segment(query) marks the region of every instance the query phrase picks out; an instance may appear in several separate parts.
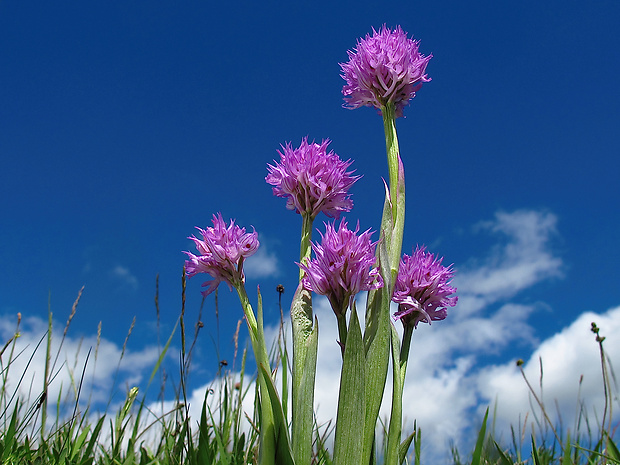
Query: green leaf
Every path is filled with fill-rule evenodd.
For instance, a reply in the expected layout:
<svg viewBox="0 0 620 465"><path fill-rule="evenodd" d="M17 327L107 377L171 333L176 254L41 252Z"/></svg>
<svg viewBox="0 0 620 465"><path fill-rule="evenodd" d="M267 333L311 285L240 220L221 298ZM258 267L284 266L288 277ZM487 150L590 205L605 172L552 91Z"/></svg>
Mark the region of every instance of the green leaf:
<svg viewBox="0 0 620 465"><path fill-rule="evenodd" d="M384 287L376 290L369 291L367 301L364 340L365 347L367 352L375 337L379 324L379 320L385 299L381 297L385 290L391 288L391 277L389 253L391 242L393 226L390 200L388 187L384 181L385 197L383 212L380 229L380 237L376 251L377 263L382 277L384 281Z"/></svg>
<svg viewBox="0 0 620 465"><path fill-rule="evenodd" d="M213 445L213 449L219 451L219 463L222 465L229 465L231 460L231 455L227 449L227 445L222 435L222 431L218 428L213 428L214 435L215 441ZM215 419L210 407L207 406L212 423L215 424ZM184 433L180 433L176 436L183 439ZM184 429L188 422L184 422L183 427Z"/></svg>
<svg viewBox="0 0 620 465"><path fill-rule="evenodd" d="M390 254L390 264L392 275L392 281L395 281L399 268L404 230L405 210L405 192L404 169L400 156L398 154L398 180L397 189L396 212L396 216L393 227L389 250ZM398 141L396 140L397 149L398 151Z"/></svg>
<svg viewBox="0 0 620 465"><path fill-rule="evenodd" d="M495 440L493 442L500 457L501 463L501 465L514 465L514 463L505 453L500 447Z"/></svg>
<svg viewBox="0 0 620 465"><path fill-rule="evenodd" d="M366 351L366 369L365 390L366 412L364 427L364 448L362 458L362 463L367 464L371 458L377 420L384 392L389 364L390 350L390 319L389 312L391 297L386 291L390 286L389 260L384 240L379 242L378 250L380 270L384 280L384 288L373 291L369 295L370 302L368 307L367 314L373 314L372 322L367 320L367 326L364 335L364 340Z"/></svg>
<svg viewBox="0 0 620 465"><path fill-rule="evenodd" d="M611 438L607 433L607 452L610 458L616 462L616 463L620 463L620 452L618 448Z"/></svg>
<svg viewBox="0 0 620 465"><path fill-rule="evenodd" d="M480 465L483 446L486 435L486 427L489 411L487 407L485 414L480 431L479 432L477 440L472 459L471 465Z"/></svg>
<svg viewBox="0 0 620 465"><path fill-rule="evenodd" d="M620 464L620 460L613 459L613 458L602 453L595 449L595 450L584 448L578 445L574 445L575 449L590 453L588 460L588 464L596 464L596 458L599 457L603 459L608 462L616 464Z"/></svg>
<svg viewBox="0 0 620 465"><path fill-rule="evenodd" d="M404 462L407 456L410 447L415 435L416 435L416 431L415 430L400 444L399 449L399 464L402 465Z"/></svg>
<svg viewBox="0 0 620 465"><path fill-rule="evenodd" d="M260 452L260 460L263 465L276 465L278 458L278 429L275 422L274 416L277 414L275 406L272 405L271 400L272 396L270 392L270 386L275 391L270 371L269 357L267 353L266 344L264 336L262 298L259 287L256 291L258 295L256 319L250 323L248 316L254 317L253 312L248 300L242 304L244 307L249 330L251 335L254 352L259 371L258 375L258 379L260 402L260 439L261 443ZM281 406L279 415L283 416ZM243 286L239 287L245 292Z"/></svg>
<svg viewBox="0 0 620 465"><path fill-rule="evenodd" d="M568 432L565 442L565 444L563 452L563 456L561 461L561 465L570 465L572 464L571 453L570 432Z"/></svg>
<svg viewBox="0 0 620 465"><path fill-rule="evenodd" d="M203 404L199 429L198 447L196 451L196 464L212 463L215 457L211 447L209 447L209 426L207 418L207 400L205 396Z"/></svg>
<svg viewBox="0 0 620 465"><path fill-rule="evenodd" d="M364 346L360 327L355 305L352 305L348 333L344 353L339 395L334 448L334 465L341 465L360 464L362 458L364 434L365 406L365 365Z"/></svg>
<svg viewBox="0 0 620 465"><path fill-rule="evenodd" d="M414 431L415 435L414 440L414 455L415 459L414 464L416 465L420 465L421 463L421 429L417 428L417 424L414 420Z"/></svg>
<svg viewBox="0 0 620 465"><path fill-rule="evenodd" d="M270 374L261 363L260 368L262 376L265 381L273 412L273 418L275 430L276 445L275 456L275 465L295 465L293 458L289 440L286 420L284 417L280 400L276 389Z"/></svg>
<svg viewBox="0 0 620 465"><path fill-rule="evenodd" d="M93 455L93 451L96 444L101 430L105 420L105 416L102 416L98 421L93 431L83 456L86 457L90 457Z"/></svg>
<svg viewBox="0 0 620 465"><path fill-rule="evenodd" d="M535 465L541 465L541 462L539 457L537 448L535 442L534 436L532 436L532 454L533 460Z"/></svg>
<svg viewBox="0 0 620 465"><path fill-rule="evenodd" d="M310 465L312 453L312 438L314 414L314 392L318 343L318 323L317 319L312 326L312 304L311 293L303 288L301 282L295 293L291 307L291 313L293 344L293 359L292 406L292 447L295 460L297 465Z"/></svg>
<svg viewBox="0 0 620 465"><path fill-rule="evenodd" d="M314 328L305 343L305 358L300 382L299 380L297 401L293 426L293 451L295 459L297 465L310 465L312 457L312 440L314 420L314 395L316 368L318 347L318 320L315 318Z"/></svg>
<svg viewBox="0 0 620 465"><path fill-rule="evenodd" d="M78 457L82 449L87 437L90 432L90 426L86 426L79 435L71 445L71 452L69 456L72 461L77 457Z"/></svg>
<svg viewBox="0 0 620 465"><path fill-rule="evenodd" d="M2 463L6 463L13 448L13 446L16 442L16 433L18 414L18 407L16 404L7 430L3 437L4 449L2 452Z"/></svg>

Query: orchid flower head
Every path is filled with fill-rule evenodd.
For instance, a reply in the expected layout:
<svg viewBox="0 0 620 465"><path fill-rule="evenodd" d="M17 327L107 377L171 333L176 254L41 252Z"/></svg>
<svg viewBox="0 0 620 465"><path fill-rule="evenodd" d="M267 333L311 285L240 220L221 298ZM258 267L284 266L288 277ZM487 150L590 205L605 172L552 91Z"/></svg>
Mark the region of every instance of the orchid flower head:
<svg viewBox="0 0 620 465"><path fill-rule="evenodd" d="M194 236L189 237L195 244L198 254L184 252L189 257L185 264L185 268L189 278L201 273L206 273L214 279L204 282L203 286L208 288L201 293L206 296L213 292L223 280L231 290L245 281L243 270L243 261L256 252L259 246L258 235L256 231L248 233L245 228L238 227L232 219L227 226L220 212L216 215L213 215L212 226L205 229L197 228L200 233L201 239Z"/></svg>
<svg viewBox="0 0 620 465"><path fill-rule="evenodd" d="M403 117L403 109L415 95L423 83L431 80L426 73L426 68L433 55L425 56L419 53L419 42L408 38L399 25L393 31L384 25L379 31L373 30L373 34L358 40L356 48L352 51L348 51L349 62L340 64L342 72L341 76L346 82L342 91L345 101L344 108L354 109L364 106L373 106L380 110L389 103L393 103L395 107L395 117Z"/></svg>

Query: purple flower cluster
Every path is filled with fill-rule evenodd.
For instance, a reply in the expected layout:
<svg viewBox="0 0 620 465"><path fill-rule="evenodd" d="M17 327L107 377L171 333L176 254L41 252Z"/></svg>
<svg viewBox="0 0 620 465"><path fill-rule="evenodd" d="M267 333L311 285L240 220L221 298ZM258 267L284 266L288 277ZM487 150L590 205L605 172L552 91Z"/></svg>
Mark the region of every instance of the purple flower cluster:
<svg viewBox="0 0 620 465"><path fill-rule="evenodd" d="M355 109L364 106L373 106L380 109L390 102L395 104L395 117L403 117L403 109L414 96L424 82L430 81L425 72L428 63L432 56L424 56L418 52L419 42L407 38L407 34L399 27L392 31L385 26L378 32L373 29L373 35L359 40L354 51L348 51L349 62L340 64L346 84L342 91L345 97L345 108Z"/></svg>
<svg viewBox="0 0 620 465"><path fill-rule="evenodd" d="M258 235L255 231L247 234L245 229L235 225L234 220L227 226L220 213L213 216L213 227L209 227L205 230L198 228L203 239L197 238L193 236L188 238L194 241L199 255L195 255L189 252L185 252L189 258L185 263L186 272L190 278L199 273L206 273L215 279L204 282L203 286L208 288L201 293L206 296L215 290L222 280L231 288L244 282L243 265L244 259L254 254L259 246Z"/></svg>
<svg viewBox="0 0 620 465"><path fill-rule="evenodd" d="M327 296L334 311L338 315L342 315L348 307L352 298L359 292L365 290L377 289L383 286L383 281L377 268L373 268L376 260L374 253L375 244L371 240L371 231L367 230L358 236L359 223L354 231L349 230L343 218L337 231L334 223L325 223L326 231L322 236L321 244L312 243L312 248L316 257L307 264L299 264L300 268L306 272L303 282L303 287L318 294Z"/></svg>
<svg viewBox="0 0 620 465"><path fill-rule="evenodd" d="M351 164L351 160L343 161L333 151L327 152L328 140L323 140L321 144L309 143L304 137L299 148L293 149L289 143L282 147L282 152L278 151L282 160L274 165L268 165L269 175L265 178L267 183L273 185L273 192L275 196L287 198L287 208L301 214L309 214L313 220L321 211L331 218L338 218L341 212L347 212L352 209L353 203L348 192L349 189L360 176L352 176L352 171L346 171Z"/></svg>
<svg viewBox="0 0 620 465"><path fill-rule="evenodd" d="M444 320L447 315L447 307L452 307L456 305L458 298L451 295L456 292L456 288L451 286L450 282L454 274L452 266L444 267L442 263L443 258L437 258L431 253L427 253L424 247L417 247L411 257L405 254L400 262L399 271L393 294L392 300L398 304L398 310L394 315L394 319L401 319L404 325L413 324L416 328L419 322L431 323L431 321Z"/></svg>

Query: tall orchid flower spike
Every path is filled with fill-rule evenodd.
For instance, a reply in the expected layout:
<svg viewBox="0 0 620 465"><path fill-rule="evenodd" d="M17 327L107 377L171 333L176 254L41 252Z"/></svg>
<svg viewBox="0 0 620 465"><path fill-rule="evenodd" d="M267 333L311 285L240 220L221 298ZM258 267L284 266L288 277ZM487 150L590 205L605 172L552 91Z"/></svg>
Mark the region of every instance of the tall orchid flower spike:
<svg viewBox="0 0 620 465"><path fill-rule="evenodd" d="M189 237L196 245L198 255L188 252L184 252L189 258L185 263L186 272L190 278L200 273L206 273L214 279L206 282L202 286L208 288L201 293L206 296L213 292L223 280L231 288L238 288L245 280L243 269L243 261L256 252L259 246L258 235L255 231L247 234L245 228L238 227L232 219L228 227L223 219L221 213L213 216L213 226L205 229L197 228L203 238Z"/></svg>
<svg viewBox="0 0 620 465"><path fill-rule="evenodd" d="M431 253L427 253L425 247L417 247L411 256L404 254L401 262L392 300L398 304L398 310L394 315L394 319L400 319L405 326L411 325L415 328L421 322L430 324L431 322L445 319L447 315L447 307L452 307L456 305L458 297L452 295L456 292L456 288L450 285L454 274L452 265L446 267L442 265L443 258L437 258Z"/></svg>
<svg viewBox="0 0 620 465"><path fill-rule="evenodd" d="M287 199L287 208L303 215L309 215L313 220L321 211L329 217L338 218L341 213L351 211L353 203L348 192L351 186L358 180L360 176L352 176L353 171L346 171L351 164L351 160L343 161L332 151L327 152L327 148L330 143L328 139L323 140L321 144L309 143L305 137L297 149L293 149L290 143L282 146L282 151L277 151L280 155L280 161L268 166L269 173L265 179L267 183L272 185L274 195Z"/></svg>
<svg viewBox="0 0 620 465"><path fill-rule="evenodd" d="M213 216L213 226L205 229L197 228L203 238L189 237L195 244L199 254L184 252L189 257L185 264L185 270L190 278L200 273L206 273L214 279L206 282L202 286L208 288L201 293L206 296L213 292L222 281L237 291L244 314L257 366L259 371L258 379L261 408L260 454L264 457L262 463L273 463L277 453L277 445L286 442L281 436L276 437L277 432L284 431L281 420L277 427L278 419L276 413L282 410L281 405L269 395L269 386L274 381L270 379L271 367L264 336L262 313L262 302L259 291L258 312L254 313L245 289L243 267L244 260L255 253L260 245L256 231L247 234L245 228L238 227L232 219L227 226L220 213Z"/></svg>
<svg viewBox="0 0 620 465"><path fill-rule="evenodd" d="M398 459L400 445L402 441L402 397L411 342L414 330L421 321L429 324L433 321L445 319L447 315L447 308L456 305L457 297L452 295L457 289L449 285L454 273L451 265L445 268L442 264L442 258L437 258L432 254L426 252L424 247L417 247L411 256L405 254L400 262L399 270L392 298L394 302L398 303L398 310L394 315L394 319L400 319L404 327L402 342L399 351L396 345L392 345L393 379L392 406L386 451L386 463L394 464L401 463ZM399 339L393 326L393 343Z"/></svg>
<svg viewBox="0 0 620 465"><path fill-rule="evenodd" d="M341 346L344 350L347 335L346 312L357 293L361 291L382 288L384 283L378 268L374 268L376 258L374 254L376 243L371 242L371 231L367 230L358 236L359 228L359 223L354 231L349 230L343 218L337 231L333 223L325 223L326 231L322 236L321 244L312 243L312 249L316 257L307 264L299 264L300 268L306 272L301 284L305 289L327 297L337 318Z"/></svg>
<svg viewBox="0 0 620 465"><path fill-rule="evenodd" d="M358 236L359 228L359 223L354 230L349 230L343 218L337 231L333 223L325 223L326 231L322 236L321 244L313 243L312 246L315 256L307 265L302 264L298 265L307 272L302 282L305 288L320 295L327 296L336 315L344 314L349 306L351 300L358 292L366 290L377 289L384 285L378 269L374 267L376 259L374 251L377 242L371 242L371 231L367 230Z"/></svg>
<svg viewBox="0 0 620 465"><path fill-rule="evenodd" d="M402 421L402 384L407 360L399 357L394 344L398 338L390 324L390 304L400 264L405 216L405 171L400 155L396 126L396 119L403 116L403 109L415 95L424 82L431 81L425 71L431 56L420 55L418 42L408 38L399 26L392 31L384 25L379 31L373 29L372 34L358 40L355 49L348 51L348 62L341 64L341 76L346 82L342 90L345 102L344 107L351 109L367 106L376 107L382 116L385 134L389 181L380 230L381 237L380 260L381 275L386 279L386 287L368 294L364 343L367 354L376 354L367 360L366 373L371 373L366 380L366 420L364 429L363 448L360 463L371 463L375 429L386 381L388 366L387 360L380 355L389 352L391 347L393 367L399 373L394 373L393 398L393 410L390 421L385 464L390 465L399 463L399 452ZM406 325L402 352L407 353L413 328ZM358 408L352 402L347 408Z"/></svg>
<svg viewBox="0 0 620 465"><path fill-rule="evenodd" d="M360 178L351 171L347 171L352 162L342 160L332 151L327 151L330 141L326 139L319 144L304 138L299 147L295 149L288 143L279 151L280 161L268 166L267 183L273 186L274 195L288 199L286 205L289 210L294 210L302 216L302 228L300 242L300 263L307 264L310 259L313 220L322 212L329 217L338 218L342 212L349 212L353 206L349 189ZM313 408L314 402L314 374L316 370L316 356L318 348L318 326L313 315L310 292L300 284L291 305L292 342L293 350L292 383L292 446L297 465L309 465L312 457ZM300 267L299 274L300 282L304 277L305 271Z"/></svg>
<svg viewBox="0 0 620 465"><path fill-rule="evenodd" d="M373 35L358 40L357 45L354 51L348 51L349 61L341 64L342 76L346 83L342 90L345 100L345 108L355 109L364 106L373 106L381 111L390 103L395 106L395 117L403 117L403 109L415 95L423 83L431 80L425 73L427 65L432 55L425 56L419 53L419 42L408 38L406 33L399 26L393 31L384 25L379 32L373 29Z"/></svg>

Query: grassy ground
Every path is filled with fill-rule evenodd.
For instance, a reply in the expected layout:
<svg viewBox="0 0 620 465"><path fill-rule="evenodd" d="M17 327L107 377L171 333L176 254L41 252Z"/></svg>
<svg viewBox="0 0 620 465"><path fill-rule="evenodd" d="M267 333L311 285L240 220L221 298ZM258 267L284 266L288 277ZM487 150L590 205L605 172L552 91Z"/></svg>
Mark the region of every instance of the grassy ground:
<svg viewBox="0 0 620 465"><path fill-rule="evenodd" d="M213 402L204 402L200 418L190 418L186 386L193 351L200 327L199 321L194 328L193 337L186 342L186 325L183 307L175 330L161 350L158 360L152 371L149 384L156 379L173 337L181 337L179 360L180 379L174 401L163 403L161 411L157 413L148 407L145 396L135 388L129 389L117 412L98 413L91 410L90 401L84 406L82 395L85 369L72 371L71 384L55 399L48 399L48 387L61 369L67 369L60 357L61 349L80 299L80 291L64 329L58 349L53 354L51 348L52 320L50 316L46 335L39 342L34 351L45 351L45 369L43 387L38 391L31 385L28 390L31 395L23 396L26 373L14 370L15 359L28 356L15 350L20 328L20 316L17 321L14 336L5 342L0 352L0 464L112 465L183 464L193 465L214 464L254 464L259 462L257 405L251 417L244 413L243 402L245 398L257 398L253 391L255 384L245 373L245 350L240 355L240 373L233 375L224 364L209 394ZM572 433L552 424L544 406L525 377L524 382L529 388L539 413L532 422L534 434L526 438L524 424L512 429L510 444L498 444L489 412L483 418L474 451L462 455L456 448L452 447L452 462L456 465L502 464L556 464L561 465L620 464L620 453L612 439L615 431L611 422L612 406L612 376L597 327L592 325L601 353L602 380L605 394L605 410L598 424L592 424L585 415L580 415ZM315 463L328 465L332 462L326 443L329 427L316 427ZM420 464L421 431L416 430L406 462ZM280 339L272 351L274 363L284 367L288 366L285 346ZM86 357L96 363L98 346ZM157 319L159 314L156 294ZM125 351L126 339L121 358Z"/></svg>

